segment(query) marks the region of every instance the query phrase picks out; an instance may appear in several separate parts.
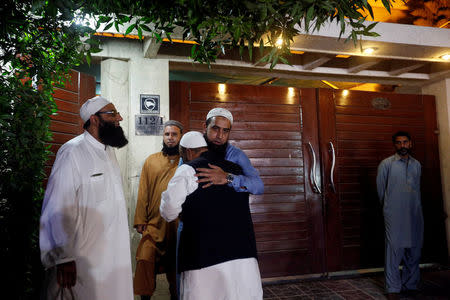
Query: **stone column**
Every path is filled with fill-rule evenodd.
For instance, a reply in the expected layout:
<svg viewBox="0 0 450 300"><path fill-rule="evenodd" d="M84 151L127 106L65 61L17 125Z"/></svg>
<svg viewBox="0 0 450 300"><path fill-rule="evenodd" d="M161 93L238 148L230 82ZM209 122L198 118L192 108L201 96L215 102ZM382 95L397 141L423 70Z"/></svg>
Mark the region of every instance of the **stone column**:
<svg viewBox="0 0 450 300"><path fill-rule="evenodd" d="M444 209L447 215L449 216L446 221L447 244L449 251L449 259L450 257L450 78L422 87L422 93L425 94L434 95L436 99L436 103L437 119L439 131L439 143L440 163L443 198L444 202Z"/></svg>

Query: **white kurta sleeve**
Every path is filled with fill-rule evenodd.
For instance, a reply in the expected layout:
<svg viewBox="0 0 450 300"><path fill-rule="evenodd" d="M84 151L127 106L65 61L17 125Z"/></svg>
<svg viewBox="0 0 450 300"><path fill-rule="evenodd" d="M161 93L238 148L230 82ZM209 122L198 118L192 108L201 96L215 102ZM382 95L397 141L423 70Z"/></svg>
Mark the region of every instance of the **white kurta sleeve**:
<svg viewBox="0 0 450 300"><path fill-rule="evenodd" d="M74 239L76 234L77 206L77 190L80 184L77 168L73 155L70 151L64 151L62 148L56 159L47 186L44 199L40 221L40 245L42 262L45 268L49 268L59 264L74 260Z"/></svg>
<svg viewBox="0 0 450 300"><path fill-rule="evenodd" d="M197 189L198 185L197 181L197 177L194 176L196 172L191 166L185 164L179 167L178 167L174 175L168 184L167 190L162 193L161 197L160 212L162 217L167 221L171 221L177 218L182 210L182 205L185 201L186 197Z"/></svg>

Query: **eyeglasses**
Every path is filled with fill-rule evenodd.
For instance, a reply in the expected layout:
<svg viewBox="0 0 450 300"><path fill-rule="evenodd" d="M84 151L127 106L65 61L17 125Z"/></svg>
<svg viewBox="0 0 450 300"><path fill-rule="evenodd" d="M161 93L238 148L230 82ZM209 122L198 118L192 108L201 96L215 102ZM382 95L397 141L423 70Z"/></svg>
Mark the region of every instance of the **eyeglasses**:
<svg viewBox="0 0 450 300"><path fill-rule="evenodd" d="M96 115L103 114L108 114L112 116L112 117L116 117L117 115L121 115L119 114L121 113L116 110L112 110L108 111L100 111L96 112Z"/></svg>

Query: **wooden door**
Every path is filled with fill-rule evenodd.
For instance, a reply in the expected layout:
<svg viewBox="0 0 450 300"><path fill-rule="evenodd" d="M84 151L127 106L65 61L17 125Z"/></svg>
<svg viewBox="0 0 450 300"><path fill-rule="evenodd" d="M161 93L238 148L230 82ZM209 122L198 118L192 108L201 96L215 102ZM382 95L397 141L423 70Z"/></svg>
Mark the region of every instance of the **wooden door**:
<svg viewBox="0 0 450 300"><path fill-rule="evenodd" d="M231 131L230 142L244 151L258 170L265 185L264 195L251 195L250 204L256 236L260 267L263 277L270 277L324 272L324 239L321 196L313 191L311 178L312 158L312 149L317 160L316 177L320 178L319 148L317 126L317 106L316 91L312 89L300 90L291 88L202 83L170 82L170 118L181 121L188 130L203 131L203 125L207 112L214 107L224 107L231 111L235 120Z"/></svg>
<svg viewBox="0 0 450 300"><path fill-rule="evenodd" d="M57 153L61 145L83 132L83 122L79 115L79 111L82 104L87 100L95 96L95 79L93 76L72 70L69 74L70 78L64 87L55 87L53 96L57 106L57 113L51 116L51 120L50 129L53 135L50 145L50 150L52 154L46 164L46 173L48 177Z"/></svg>
<svg viewBox="0 0 450 300"><path fill-rule="evenodd" d="M443 207L440 183L434 100L431 96L387 94L356 91L349 92L321 89L298 89L279 87L270 87L200 83L170 82L170 100L171 118L181 121L188 130L202 130L202 124L207 113L212 107L225 107L233 113L235 119L230 138L231 143L243 149L259 172L265 185L265 195L251 196L251 209L255 227L261 272L263 277L318 273L379 267L384 265L384 225L381 207L377 195L375 181L377 167L381 160L393 154L391 135L399 130L410 131L415 146L413 156L422 163L422 198L425 223L425 236L422 262L444 262L447 256ZM317 188L313 188L315 179Z"/></svg>
<svg viewBox="0 0 450 300"><path fill-rule="evenodd" d="M378 164L385 158L394 153L391 137L396 131L403 130L410 132L414 145L413 156L422 163L422 201L425 223L425 235L422 262L444 262L447 256L443 206L440 182L439 162L436 129L436 115L434 98L430 96L390 94L355 91L346 92L320 89L319 94L319 112L320 136L324 205L326 223L327 271L349 270L376 267L382 267L384 262L384 226L381 206L378 200L375 178ZM333 155L332 142L336 155L336 164L331 176Z"/></svg>

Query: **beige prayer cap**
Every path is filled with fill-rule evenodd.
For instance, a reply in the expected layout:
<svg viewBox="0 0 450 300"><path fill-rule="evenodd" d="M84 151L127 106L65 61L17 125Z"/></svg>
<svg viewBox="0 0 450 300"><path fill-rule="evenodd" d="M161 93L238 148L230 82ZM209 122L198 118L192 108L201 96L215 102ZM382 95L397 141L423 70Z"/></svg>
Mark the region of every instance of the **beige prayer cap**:
<svg viewBox="0 0 450 300"><path fill-rule="evenodd" d="M104 98L99 96L97 96L88 100L84 103L80 109L80 113L81 119L85 122L87 122L90 118L90 116L95 114L96 113L105 106L111 103L111 102Z"/></svg>
<svg viewBox="0 0 450 300"><path fill-rule="evenodd" d="M206 119L207 120L213 117L220 116L225 118L229 120L231 126L233 123L233 117L230 111L224 108L212 108L208 113Z"/></svg>
<svg viewBox="0 0 450 300"><path fill-rule="evenodd" d="M191 149L194 148L207 147L207 144L203 136L200 132L196 131L191 131L184 134L180 141L180 144L182 147Z"/></svg>

